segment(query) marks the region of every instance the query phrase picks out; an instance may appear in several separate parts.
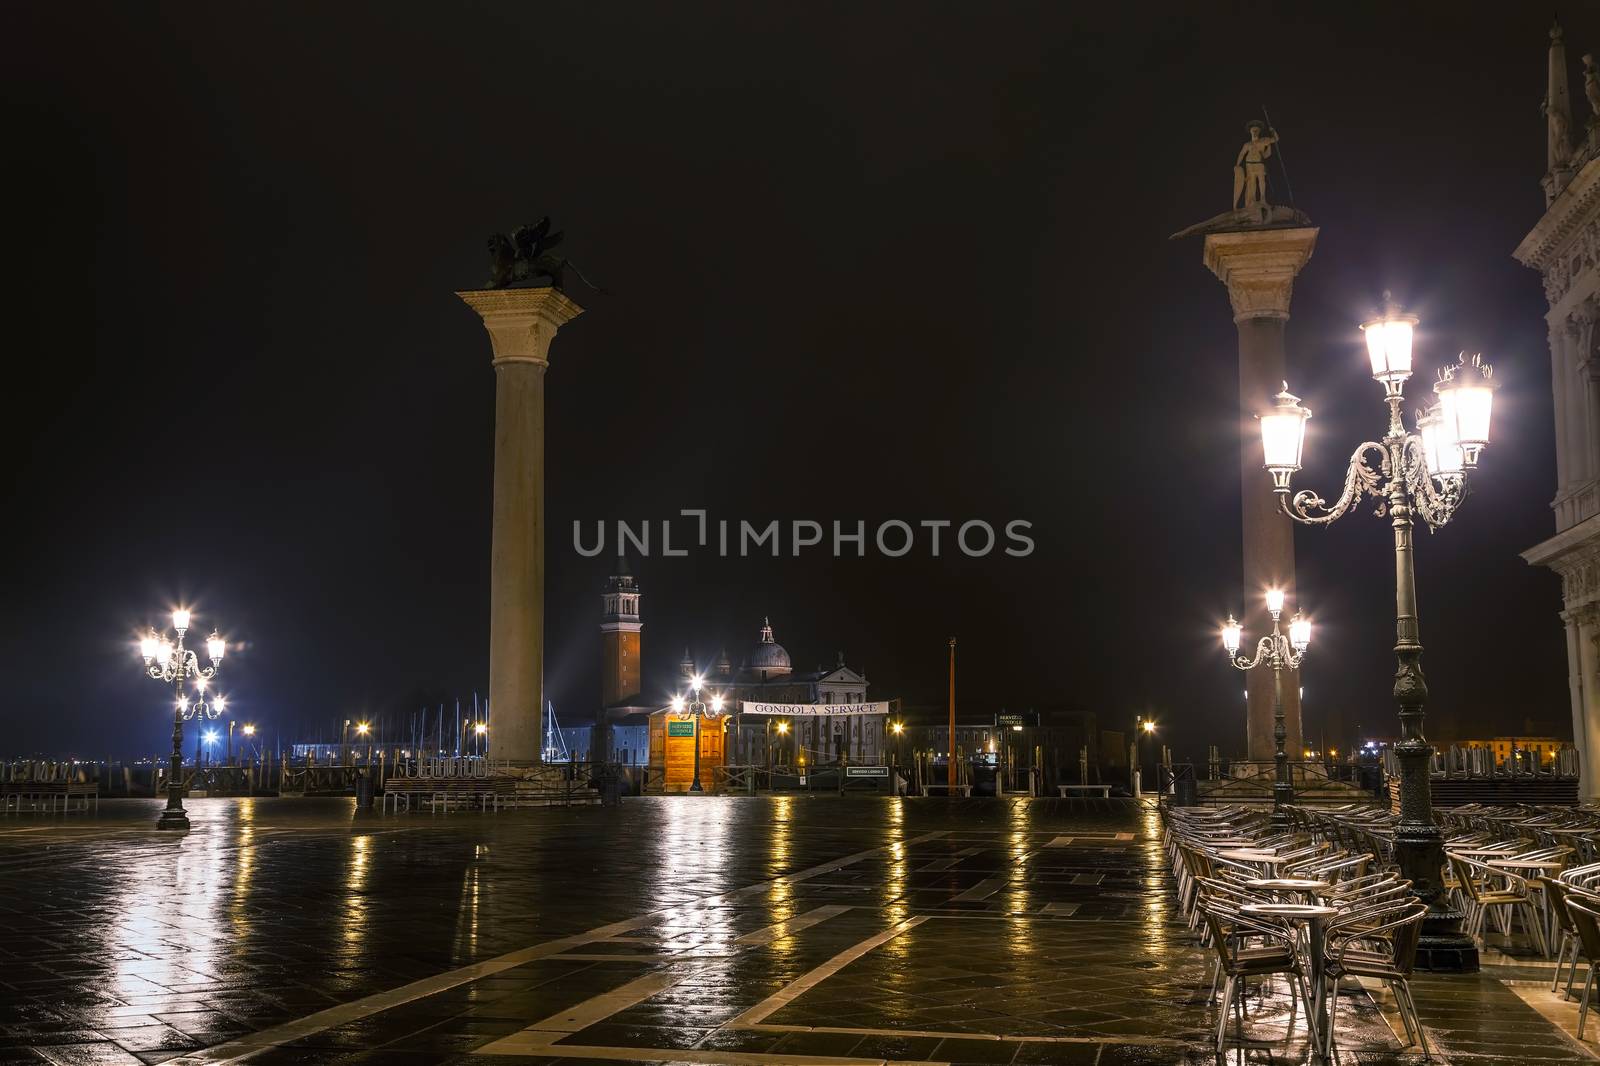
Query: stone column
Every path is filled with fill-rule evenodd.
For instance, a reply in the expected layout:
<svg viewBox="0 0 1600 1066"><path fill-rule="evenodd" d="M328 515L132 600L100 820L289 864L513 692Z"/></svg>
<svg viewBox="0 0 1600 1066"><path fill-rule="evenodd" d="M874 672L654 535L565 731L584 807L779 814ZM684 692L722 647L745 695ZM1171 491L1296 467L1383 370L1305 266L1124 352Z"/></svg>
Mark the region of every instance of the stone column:
<svg viewBox="0 0 1600 1066"><path fill-rule="evenodd" d="M1203 255L1205 264L1227 287L1239 336L1240 468L1242 495L1244 584L1241 617L1249 646L1272 629L1263 594L1271 586L1286 591L1285 625L1299 605L1295 589L1293 522L1282 513L1265 468L1257 416L1271 407L1286 378L1284 338L1294 279L1313 253L1318 228L1259 228L1206 234ZM1247 748L1249 760L1271 761L1274 754L1274 679L1270 669L1247 672ZM1287 671L1283 681L1283 704L1287 734L1286 748L1291 761L1300 759L1303 748L1299 671Z"/></svg>
<svg viewBox="0 0 1600 1066"><path fill-rule="evenodd" d="M1594 759L1600 756L1600 606L1588 604L1576 610L1582 691L1581 707L1582 721L1575 714L1574 727L1574 743L1578 750L1581 765L1580 798L1594 798L1600 789Z"/></svg>
<svg viewBox="0 0 1600 1066"><path fill-rule="evenodd" d="M1574 748L1579 752L1580 769L1579 798L1594 797L1600 790L1595 772L1590 762L1591 750L1587 727L1587 698L1594 685L1585 675L1581 640L1580 610L1561 612L1564 625L1569 671L1569 687Z"/></svg>
<svg viewBox="0 0 1600 1066"><path fill-rule="evenodd" d="M521 765L536 765L541 761L544 699L542 689L545 518L544 513L544 381L550 344L559 327L579 315L583 309L554 287L458 292L459 296L480 315L490 338L496 381L491 567L489 697L494 728L489 737L489 755Z"/></svg>

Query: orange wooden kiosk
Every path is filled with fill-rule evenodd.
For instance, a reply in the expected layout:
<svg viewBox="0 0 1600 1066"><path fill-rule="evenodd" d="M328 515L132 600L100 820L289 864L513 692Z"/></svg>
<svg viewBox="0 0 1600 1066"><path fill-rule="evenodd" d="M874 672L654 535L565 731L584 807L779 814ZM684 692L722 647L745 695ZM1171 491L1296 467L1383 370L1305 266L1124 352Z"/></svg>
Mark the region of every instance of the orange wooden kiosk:
<svg viewBox="0 0 1600 1066"><path fill-rule="evenodd" d="M666 708L650 714L649 722L649 791L669 793L689 793L694 776L694 750L695 722L693 716ZM700 720L700 774L702 789L708 793L722 790L723 784L716 771L724 762L727 717L707 715Z"/></svg>

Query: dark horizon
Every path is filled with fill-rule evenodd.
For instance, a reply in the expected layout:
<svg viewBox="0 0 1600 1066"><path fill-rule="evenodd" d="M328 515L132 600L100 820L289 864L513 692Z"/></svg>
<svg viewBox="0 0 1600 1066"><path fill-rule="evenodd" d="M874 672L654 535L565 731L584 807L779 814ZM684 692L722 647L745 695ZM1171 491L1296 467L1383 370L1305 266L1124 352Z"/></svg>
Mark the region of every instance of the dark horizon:
<svg viewBox="0 0 1600 1066"><path fill-rule="evenodd" d="M642 557L645 678L673 678L685 645L704 663L725 647L737 663L767 615L800 670L844 656L872 680L871 698L943 701L948 636L958 637L958 701L1002 707L1081 704L1111 730L1153 711L1179 756L1244 752L1241 682L1220 655L1216 625L1241 607L1236 342L1225 290L1200 263L1200 242L1168 236L1226 208L1233 154L1266 101L1300 208L1322 229L1288 322L1290 386L1314 412L1300 485L1334 495L1351 449L1382 431L1385 412L1355 328L1387 289L1420 316L1417 384L1464 349L1496 364L1496 435L1457 521L1417 542L1430 738L1571 730L1558 578L1517 556L1554 533L1551 375L1540 278L1510 255L1541 214L1547 13L1495 4L1442 20L1429 10L1356 3L1313 16L1260 5L1227 19L1181 6L1121 13L1034 6L928 8L913 25L891 7L549 9L385 6L130 9L21 7L4 14L19 156L20 336L14 347L11 512L23 520L5 575L8 753L142 754L164 750L171 704L139 670L135 634L181 600L235 642L221 677L237 718L288 733L486 691L493 372L482 324L453 292L484 284L483 238L549 213L600 294L569 278L567 292L587 309L555 339L548 379L546 691L565 724L598 708L600 587L614 560L573 550L573 522L685 523L681 508L705 508L713 521L867 523L867 557ZM1366 508L1326 530L1297 531L1298 589L1317 627L1306 677L1305 732L1394 733L1391 534ZM970 521L1030 521L1031 556L878 555L869 534L888 519ZM1584 10L1566 25L1569 59L1600 46L1600 16Z"/></svg>

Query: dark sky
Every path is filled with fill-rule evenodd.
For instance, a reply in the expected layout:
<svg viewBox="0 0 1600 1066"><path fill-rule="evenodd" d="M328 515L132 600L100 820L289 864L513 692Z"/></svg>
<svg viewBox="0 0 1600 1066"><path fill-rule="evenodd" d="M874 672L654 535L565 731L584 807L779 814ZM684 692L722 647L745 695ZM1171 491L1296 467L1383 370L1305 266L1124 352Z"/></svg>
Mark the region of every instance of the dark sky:
<svg viewBox="0 0 1600 1066"><path fill-rule="evenodd" d="M5 751L150 752L166 743L166 696L140 673L130 639L180 597L238 643L224 670L237 714L275 733L485 689L493 377L486 334L452 291L482 283L484 236L549 212L568 233L568 251L608 292L569 289L589 310L556 339L548 382L548 692L565 718L598 703L598 586L609 565L571 549L572 521L666 519L691 506L733 521L1031 520L1032 557L801 558L643 559L646 670L669 673L684 649L742 654L766 614L801 668L847 653L881 698L940 699L947 635L959 636L961 695L996 705L1080 701L1112 728L1153 707L1179 754L1243 750L1241 683L1216 652L1216 620L1240 606L1235 335L1224 290L1173 232L1225 209L1244 122L1270 107L1299 206L1322 228L1289 324L1291 383L1315 412L1303 484L1333 488L1353 444L1383 431L1384 412L1355 328L1386 287L1424 318L1417 359L1424 378L1459 349L1482 350L1501 376L1495 440L1458 522L1418 543L1431 736L1569 727L1557 579L1517 557L1553 532L1554 455L1542 288L1510 253L1540 214L1547 9L1520 4L1144 5L347 4L9 4L1 16L10 155L7 434L13 546L4 563ZM1392 724L1392 568L1387 525L1364 512L1298 538L1302 601L1319 623L1306 683L1307 730ZM1600 13L1568 13L1570 60L1600 43Z"/></svg>

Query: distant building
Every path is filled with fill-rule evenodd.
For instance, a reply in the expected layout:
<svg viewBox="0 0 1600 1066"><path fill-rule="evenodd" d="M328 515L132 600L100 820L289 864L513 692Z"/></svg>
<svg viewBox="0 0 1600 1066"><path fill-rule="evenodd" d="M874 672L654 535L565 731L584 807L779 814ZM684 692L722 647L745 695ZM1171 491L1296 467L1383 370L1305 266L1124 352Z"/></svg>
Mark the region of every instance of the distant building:
<svg viewBox="0 0 1600 1066"><path fill-rule="evenodd" d="M723 696L729 731L725 756L730 764L766 764L769 755L788 766L803 755L808 765L844 758L852 763L882 762L887 716L867 704L867 676L845 664L843 653L837 653L835 667L796 672L789 652L777 642L769 619L764 619L754 642L736 666L725 647L711 664L697 664L687 648L671 681L651 690L688 692L691 679L701 676L708 704L713 694ZM648 762L650 714L663 709L664 701L642 697L642 587L621 559L602 587L602 703L595 728L577 725L562 730L564 744L573 759L602 758L638 766ZM740 714L740 702L818 706L818 713L783 716ZM823 709L863 706L861 714ZM779 720L787 724L786 733L774 732Z"/></svg>
<svg viewBox="0 0 1600 1066"><path fill-rule="evenodd" d="M1533 753L1541 766L1555 761L1557 752L1570 744L1566 739L1550 737L1493 737L1495 738L1457 741L1455 748L1486 748L1493 752L1496 763L1502 763L1511 757L1513 750Z"/></svg>
<svg viewBox="0 0 1600 1066"><path fill-rule="evenodd" d="M1600 587L1600 332L1600 185L1600 86L1594 87L1583 135L1573 142L1570 76L1559 26L1551 30L1545 110L1547 118L1547 171L1543 179L1546 212L1514 252L1517 260L1541 273L1549 306L1547 318L1551 356L1558 487L1552 503L1557 535L1522 554L1529 563L1549 567L1562 578L1573 739L1580 758L1580 797L1600 797Z"/></svg>
<svg viewBox="0 0 1600 1066"><path fill-rule="evenodd" d="M641 589L627 568L626 558L619 558L617 572L607 579L603 594L602 639L602 708L636 702L641 690L641 662L640 658L642 625L640 618Z"/></svg>

